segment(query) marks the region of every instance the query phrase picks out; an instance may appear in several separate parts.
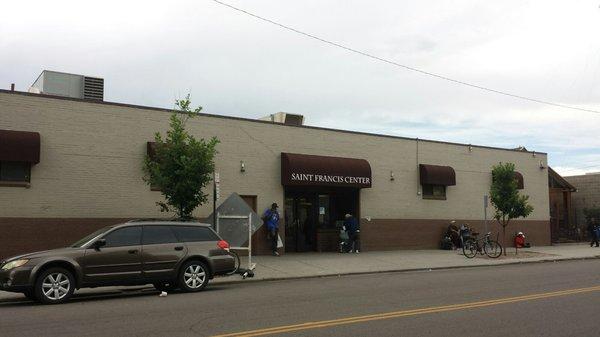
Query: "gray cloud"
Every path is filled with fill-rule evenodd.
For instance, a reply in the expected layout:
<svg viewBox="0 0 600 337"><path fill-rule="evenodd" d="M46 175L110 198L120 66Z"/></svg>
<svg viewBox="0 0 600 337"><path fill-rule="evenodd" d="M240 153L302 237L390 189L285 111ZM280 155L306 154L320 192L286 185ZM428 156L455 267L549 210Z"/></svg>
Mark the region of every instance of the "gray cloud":
<svg viewBox="0 0 600 337"><path fill-rule="evenodd" d="M165 1L87 3L75 1L35 1L5 3L0 17L0 76L6 87L12 82L25 91L41 70L50 69L105 77L107 100L171 108L174 99L191 92L195 103L203 105L206 112L256 118L277 111L303 113L311 125L505 147L524 145L529 149L549 152L551 164L567 171L597 163L599 167L587 167L590 171L600 169L599 115L549 107L483 92L415 74L304 38L206 1ZM596 36L600 28L600 12L594 2L522 1L483 2L479 1L381 1L376 3L360 1L320 1L282 2L271 0L249 1L231 0L232 4L335 41L409 65L479 84L528 96L600 110L600 41Z"/></svg>

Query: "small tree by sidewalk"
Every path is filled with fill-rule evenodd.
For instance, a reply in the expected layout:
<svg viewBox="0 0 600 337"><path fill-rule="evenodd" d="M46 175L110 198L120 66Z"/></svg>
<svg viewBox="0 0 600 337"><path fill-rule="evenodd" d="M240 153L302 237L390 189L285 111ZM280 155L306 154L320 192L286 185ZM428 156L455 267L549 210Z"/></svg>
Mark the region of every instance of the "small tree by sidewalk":
<svg viewBox="0 0 600 337"><path fill-rule="evenodd" d="M492 183L490 191L490 200L495 209L494 217L503 228L503 237L504 255L506 255L506 228L512 219L529 216L533 212L533 208L528 202L529 196L519 194L517 181L515 177L515 165L511 163L500 163L492 168Z"/></svg>
<svg viewBox="0 0 600 337"><path fill-rule="evenodd" d="M170 118L170 128L164 138L158 131L155 135L155 152L153 158L146 156L144 162L144 181L154 188L158 188L162 193L166 202L156 202L163 212L175 212L180 219L191 219L193 210L207 201L207 195L201 191L211 181L214 168L214 157L217 152L216 147L219 142L217 138L213 137L209 140L197 139L188 133L185 127L187 121L197 115L201 111L201 107L192 110L189 93L183 100L176 100L176 109Z"/></svg>

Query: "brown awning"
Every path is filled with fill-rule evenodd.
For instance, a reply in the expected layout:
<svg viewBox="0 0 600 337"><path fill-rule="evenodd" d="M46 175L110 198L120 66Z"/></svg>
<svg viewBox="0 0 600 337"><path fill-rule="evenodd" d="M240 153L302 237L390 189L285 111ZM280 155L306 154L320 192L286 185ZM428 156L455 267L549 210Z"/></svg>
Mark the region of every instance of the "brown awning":
<svg viewBox="0 0 600 337"><path fill-rule="evenodd" d="M34 164L40 163L40 134L36 132L15 131L7 130L0 130L0 161L27 162Z"/></svg>
<svg viewBox="0 0 600 337"><path fill-rule="evenodd" d="M520 189L524 189L524 180L523 175L519 172L515 171L514 174L517 181L517 188Z"/></svg>
<svg viewBox="0 0 600 337"><path fill-rule="evenodd" d="M289 186L333 186L346 187L367 188L371 188L371 167L367 160L361 159L322 156L286 153L281 153L281 179L282 185Z"/></svg>
<svg viewBox="0 0 600 337"><path fill-rule="evenodd" d="M449 166L441 166L435 165L419 164L420 178L421 185L440 185L449 186L456 185L455 172L453 168Z"/></svg>

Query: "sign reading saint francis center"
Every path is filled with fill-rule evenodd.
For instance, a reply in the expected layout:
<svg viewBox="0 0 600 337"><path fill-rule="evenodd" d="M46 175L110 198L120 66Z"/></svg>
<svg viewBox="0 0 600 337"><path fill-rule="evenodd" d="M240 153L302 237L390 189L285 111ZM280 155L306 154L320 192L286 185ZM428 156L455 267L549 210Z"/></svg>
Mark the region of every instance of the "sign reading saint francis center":
<svg viewBox="0 0 600 337"><path fill-rule="evenodd" d="M282 185L287 186L331 186L365 188L370 188L372 183L371 170L369 163L362 159L322 156L298 154L281 153L281 175Z"/></svg>

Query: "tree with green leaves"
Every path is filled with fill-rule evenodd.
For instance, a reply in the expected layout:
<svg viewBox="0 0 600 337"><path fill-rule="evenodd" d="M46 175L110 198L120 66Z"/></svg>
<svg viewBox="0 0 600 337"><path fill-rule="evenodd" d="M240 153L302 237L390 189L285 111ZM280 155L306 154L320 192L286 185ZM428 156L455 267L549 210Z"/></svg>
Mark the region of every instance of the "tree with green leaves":
<svg viewBox="0 0 600 337"><path fill-rule="evenodd" d="M529 216L533 211L533 207L528 203L529 196L520 194L518 190L518 185L514 169L515 165L512 163L500 163L492 168L492 183L490 191L490 199L491 203L495 208L495 212L494 217L503 228L503 246L506 248L506 228L512 219ZM504 249L504 253L506 256L506 249Z"/></svg>
<svg viewBox="0 0 600 337"><path fill-rule="evenodd" d="M207 195L202 191L212 179L212 174L214 170L214 158L217 152L216 147L220 140L214 137L209 140L197 139L188 133L185 127L188 120L199 114L203 107L192 108L189 93L183 100L176 100L176 109L170 118L170 128L164 138L158 131L155 135L154 157L146 156L144 162L144 181L154 188L159 188L166 202L156 202L163 212L175 212L180 219L191 219L193 210L207 201Z"/></svg>

